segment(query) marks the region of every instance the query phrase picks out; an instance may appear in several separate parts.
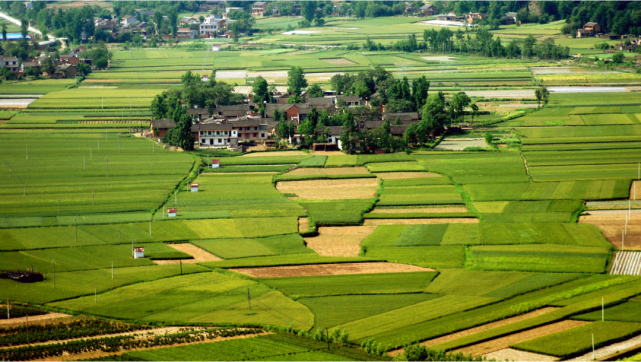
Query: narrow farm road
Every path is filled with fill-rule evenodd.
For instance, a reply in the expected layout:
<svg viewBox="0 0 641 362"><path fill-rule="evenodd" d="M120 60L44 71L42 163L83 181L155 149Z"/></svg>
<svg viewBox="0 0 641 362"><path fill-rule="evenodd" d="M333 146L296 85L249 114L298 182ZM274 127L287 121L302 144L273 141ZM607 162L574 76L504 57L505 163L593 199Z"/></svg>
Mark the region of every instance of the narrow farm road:
<svg viewBox="0 0 641 362"><path fill-rule="evenodd" d="M21 25L21 21L1 12L0 13L0 17L5 19L19 26ZM37 29L32 27L28 27L28 30L35 33L42 35L41 31ZM56 40L56 38L50 35L48 35L48 39L51 40Z"/></svg>

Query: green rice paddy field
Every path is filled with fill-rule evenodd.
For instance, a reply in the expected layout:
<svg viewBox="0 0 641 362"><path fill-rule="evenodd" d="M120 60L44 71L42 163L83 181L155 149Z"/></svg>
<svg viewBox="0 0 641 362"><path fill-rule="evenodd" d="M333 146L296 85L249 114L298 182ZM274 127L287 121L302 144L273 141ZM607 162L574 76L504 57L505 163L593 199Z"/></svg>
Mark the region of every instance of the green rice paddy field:
<svg viewBox="0 0 641 362"><path fill-rule="evenodd" d="M594 332L597 348L641 334L638 314L641 277L609 274L615 247L596 226L577 222L586 201L628 199L641 161L641 92L552 93L549 105L474 133L495 132L520 140L520 145L489 151L434 151L427 149L377 155L279 155L275 152L247 157L220 156L220 169L199 169L211 160L211 152L172 152L132 132L149 126L152 97L177 84L185 70L209 75L215 68L219 80L246 86L246 80L261 75L274 84L285 85L287 68L302 65L311 83L329 84L328 79L336 72L356 72L381 65L399 77L427 76L435 89L532 91L534 77L547 83L570 81L555 75L534 76L529 68L536 62L453 55L450 61L429 59L418 53L276 48L214 52L188 50L183 44L169 49L115 50L110 70L94 72L81 82L44 80L1 83L0 94L43 95L25 109L0 112L0 271L33 269L44 274L45 280L31 285L0 278L0 299L43 305L51 309L120 320L187 325L274 326L312 332L340 328L346 331L349 343L379 342L381 351L388 351L551 307L558 308L531 317L439 341L433 348L452 350L569 319L592 323L513 344L512 348L562 358L576 357L590 350L590 335ZM124 357L139 360L348 360L373 358L361 350L334 345L328 352L323 342L277 333L244 339L129 352ZM331 45L361 43L366 33L377 43L389 44L413 32L421 35L425 25L414 24L414 17L350 20L333 19L316 34L281 35L282 24L269 18L257 22L257 27L275 31L254 40L259 44L279 43ZM294 194L281 194L277 182L334 182L337 188L347 187L354 178L379 182L376 194L370 198L301 200ZM559 24L502 27L499 33L508 40L532 33L561 38ZM637 74L606 74L590 77L590 84L638 82ZM348 274L321 271L360 268L359 262L376 262L375 268ZM131 246L145 247L145 258L133 260ZM582 39L571 50L580 52L594 44ZM198 247L207 258L201 258L184 246ZM190 182L199 182L199 192L190 192ZM177 208L177 216L169 217L168 208ZM294 168L310 172L287 175ZM354 173L336 174L351 166ZM600 321L603 302L606 321ZM538 66L559 66L542 62Z"/></svg>

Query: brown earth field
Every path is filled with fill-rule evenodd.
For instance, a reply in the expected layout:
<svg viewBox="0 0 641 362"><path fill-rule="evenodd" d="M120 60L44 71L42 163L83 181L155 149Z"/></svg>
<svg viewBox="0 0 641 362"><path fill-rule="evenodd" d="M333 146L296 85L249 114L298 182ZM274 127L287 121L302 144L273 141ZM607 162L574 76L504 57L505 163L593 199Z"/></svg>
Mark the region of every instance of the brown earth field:
<svg viewBox="0 0 641 362"><path fill-rule="evenodd" d="M338 167L336 168L298 168L285 173L285 175L341 175L364 174L369 174L369 171L364 167Z"/></svg>
<svg viewBox="0 0 641 362"><path fill-rule="evenodd" d="M302 156L307 155L307 153L300 151L280 151L276 152L262 152L250 153L239 157L245 157L243 158L252 157L274 157L295 156Z"/></svg>
<svg viewBox="0 0 641 362"><path fill-rule="evenodd" d="M365 226L392 225L407 225L430 224L440 224L463 223L479 223L479 220L474 218L431 218L427 219L367 219L363 222Z"/></svg>
<svg viewBox="0 0 641 362"><path fill-rule="evenodd" d="M435 271L434 269L424 268L410 265L382 262L364 262L360 263L321 264L309 265L288 266L270 267L242 268L228 269L254 277L259 278L290 277L336 275L360 274L396 273L415 272L422 272Z"/></svg>
<svg viewBox="0 0 641 362"><path fill-rule="evenodd" d="M71 315L59 313L50 313L46 314L28 317L29 324L30 323L45 321L56 320L55 322L58 322L57 319L67 318L72 317ZM27 317L18 317L20 318L16 318L4 319L0 320L0 326L6 327L14 325L23 325L27 322Z"/></svg>
<svg viewBox="0 0 641 362"><path fill-rule="evenodd" d="M299 233L307 232L309 229L309 219L307 218L299 218L298 221L298 225Z"/></svg>
<svg viewBox="0 0 641 362"><path fill-rule="evenodd" d="M361 179L316 180L298 181L286 181L277 183L277 189L282 193L289 193L297 195L297 197L291 197L292 200L324 200L347 199L365 199L374 197L379 186L378 178L363 178Z"/></svg>
<svg viewBox="0 0 641 362"><path fill-rule="evenodd" d="M308 248L312 249L322 256L331 256L350 257L357 256L360 252L360 244L366 237L376 230L377 226L347 226L343 227L319 227L318 230L319 235L315 237L304 238Z"/></svg>
<svg viewBox="0 0 641 362"><path fill-rule="evenodd" d="M513 334L455 350L452 352L461 352L465 354L471 354L474 356L478 356L486 354L510 347L512 345L540 337L563 331L590 323L590 322L570 320L566 320Z"/></svg>
<svg viewBox="0 0 641 362"><path fill-rule="evenodd" d="M352 65L357 64L347 59L343 58L331 58L327 59L320 59L322 60L333 65Z"/></svg>
<svg viewBox="0 0 641 362"><path fill-rule="evenodd" d="M621 249L623 243L622 236L625 232L626 217L628 216L628 210L602 210L600 211L589 211L588 215L579 217L579 223L586 223L591 224L599 228L607 240L616 247ZM623 238L625 245L625 250L641 250L641 212L637 210L633 210L630 214L630 219L628 220L627 231Z"/></svg>
<svg viewBox="0 0 641 362"><path fill-rule="evenodd" d="M542 362L549 361L557 361L560 359L556 357L540 354L517 350L516 349L506 348L484 355L488 360L505 361L523 362L532 361L538 361Z"/></svg>
<svg viewBox="0 0 641 362"><path fill-rule="evenodd" d="M192 244L188 243L183 243L179 244L165 244L177 250L191 255L194 259L182 259L182 263L196 263L210 261L218 261L222 259ZM181 260L155 260L154 262L161 265L168 264L179 264Z"/></svg>

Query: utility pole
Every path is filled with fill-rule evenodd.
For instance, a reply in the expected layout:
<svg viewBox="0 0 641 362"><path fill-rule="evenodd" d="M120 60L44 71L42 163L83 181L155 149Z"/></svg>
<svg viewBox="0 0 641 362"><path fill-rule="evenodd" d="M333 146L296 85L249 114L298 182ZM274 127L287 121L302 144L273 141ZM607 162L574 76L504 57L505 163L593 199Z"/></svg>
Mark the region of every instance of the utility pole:
<svg viewBox="0 0 641 362"><path fill-rule="evenodd" d="M592 344L593 360L597 359L595 357L594 337L594 333L592 333Z"/></svg>
<svg viewBox="0 0 641 362"><path fill-rule="evenodd" d="M112 260L111 264L112 274L111 272L112 276L112 281L114 278L114 263Z"/></svg>
<svg viewBox="0 0 641 362"><path fill-rule="evenodd" d="M26 144L26 158L28 161L28 144Z"/></svg>
<svg viewBox="0 0 641 362"><path fill-rule="evenodd" d="M247 289L248 303L249 310L251 310L251 298L249 288Z"/></svg>
<svg viewBox="0 0 641 362"><path fill-rule="evenodd" d="M180 274L183 275L182 263L182 259L180 259Z"/></svg>
<svg viewBox="0 0 641 362"><path fill-rule="evenodd" d="M7 301L7 319L10 319L10 303L8 298Z"/></svg>
<svg viewBox="0 0 641 362"><path fill-rule="evenodd" d="M52 261L53 271L53 288L54 290L56 285L55 282L55 260Z"/></svg>
<svg viewBox="0 0 641 362"><path fill-rule="evenodd" d="M149 228L149 233L151 237L152 234L152 219L150 219Z"/></svg>
<svg viewBox="0 0 641 362"><path fill-rule="evenodd" d="M602 321L604 321L604 297L602 297Z"/></svg>

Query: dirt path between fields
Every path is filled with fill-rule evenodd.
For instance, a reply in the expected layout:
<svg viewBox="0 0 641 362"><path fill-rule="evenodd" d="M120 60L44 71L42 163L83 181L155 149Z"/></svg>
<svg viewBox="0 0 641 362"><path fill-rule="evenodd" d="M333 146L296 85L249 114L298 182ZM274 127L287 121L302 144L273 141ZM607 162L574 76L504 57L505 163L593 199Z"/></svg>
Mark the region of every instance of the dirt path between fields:
<svg viewBox="0 0 641 362"><path fill-rule="evenodd" d="M475 218L427 218L425 219L367 219L363 222L365 226L392 225L401 225L442 224L465 223L479 223L479 220Z"/></svg>
<svg viewBox="0 0 641 362"><path fill-rule="evenodd" d="M437 271L434 269L424 268L410 265L382 262L363 262L361 263L318 264L290 266L270 267L242 268L236 268L228 269L234 271L258 278L290 277L311 276L342 275L363 274L395 273L418 272L426 272Z"/></svg>
<svg viewBox="0 0 641 362"><path fill-rule="evenodd" d="M71 317L71 315L59 313L51 313L47 314L27 317L14 318L8 319L4 319L0 320L0 326L10 326L16 324L21 324L19 325L25 324L28 317L29 323L56 319L65 318Z"/></svg>
<svg viewBox="0 0 641 362"><path fill-rule="evenodd" d="M325 256L354 257L358 256L361 250L360 245L364 239L376 230L377 226L347 226L343 227L319 227L318 230L319 235L315 237L304 238L308 248L312 249L320 255Z"/></svg>
<svg viewBox="0 0 641 362"><path fill-rule="evenodd" d="M424 208L426 207L418 208L376 208L369 213L376 214L391 214L414 213L466 213L470 211L464 206L462 207L438 207Z"/></svg>
<svg viewBox="0 0 641 362"><path fill-rule="evenodd" d="M512 345L536 338L570 329L590 323L589 322L569 320L559 322L513 334L459 349L452 351L455 352L461 352L465 354L471 354L474 356L479 356L507 348Z"/></svg>
<svg viewBox="0 0 641 362"><path fill-rule="evenodd" d="M501 320L458 332L433 339L420 343L422 346L426 346L428 347L448 342L460 338L495 328L542 315L553 311L559 308L555 307L547 307L521 315ZM394 357L403 353L404 349L399 349L390 352L389 355Z"/></svg>
<svg viewBox="0 0 641 362"><path fill-rule="evenodd" d="M165 244L168 246L179 251L192 255L193 259L182 259L182 263L187 263L192 264L201 262L214 261L224 260L192 244L188 243L183 243L181 244ZM170 264L179 264L181 260L154 260L154 262L161 265Z"/></svg>
<svg viewBox="0 0 641 362"><path fill-rule="evenodd" d="M597 360L602 359L609 356L624 350L641 345L641 335L630 339L617 343L612 344L602 348L595 350L594 354ZM583 355L570 360L571 361L593 361L592 355L593 357L592 351Z"/></svg>
<svg viewBox="0 0 641 362"><path fill-rule="evenodd" d="M37 361L67 361L86 360L100 358L115 355L121 355L130 352L152 350L171 347L175 347L206 343L213 343L236 339L252 338L257 336L269 334L269 332L263 332L261 333L229 337L222 337L214 339L207 339L203 341L199 341L188 343L176 344L169 346L158 346L150 348L133 349L125 350L121 350L117 352L108 352L96 351L77 354L70 354L66 353L61 356L49 357L36 360Z"/></svg>

